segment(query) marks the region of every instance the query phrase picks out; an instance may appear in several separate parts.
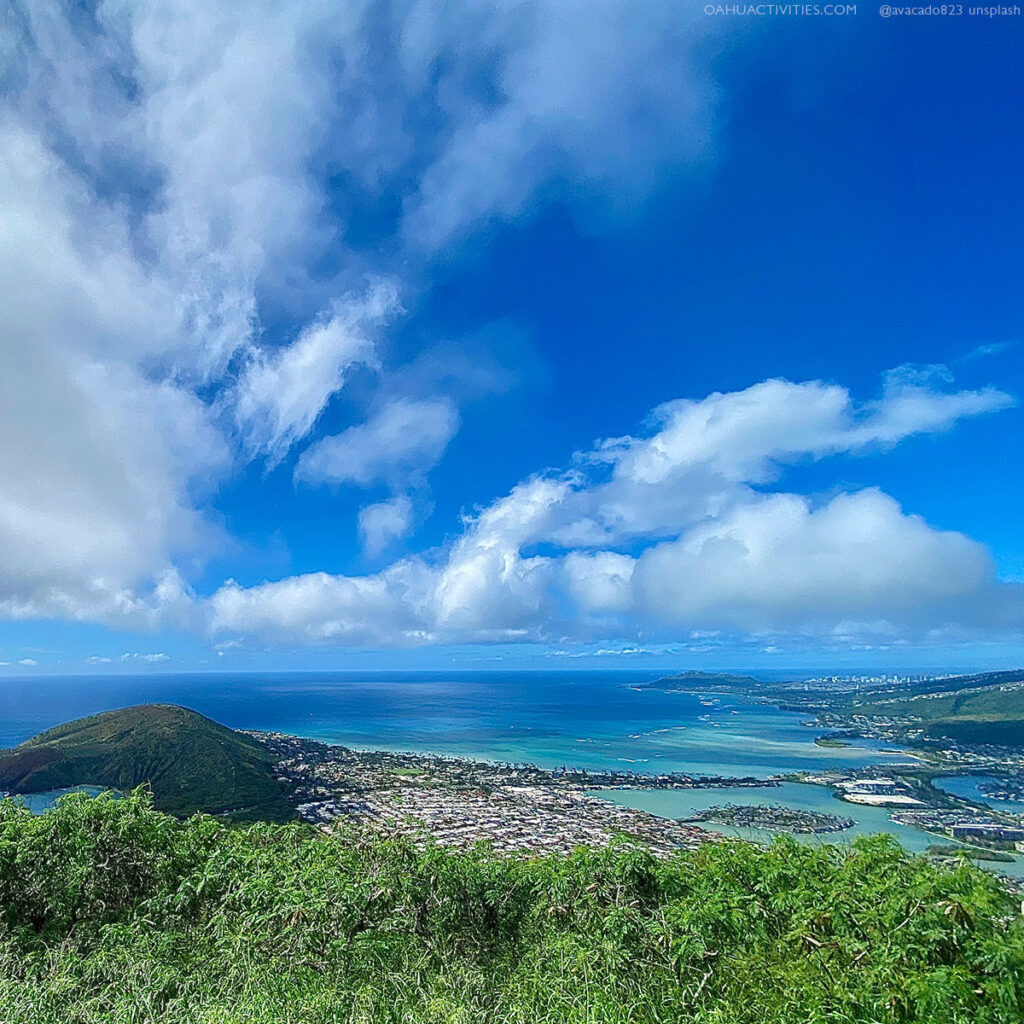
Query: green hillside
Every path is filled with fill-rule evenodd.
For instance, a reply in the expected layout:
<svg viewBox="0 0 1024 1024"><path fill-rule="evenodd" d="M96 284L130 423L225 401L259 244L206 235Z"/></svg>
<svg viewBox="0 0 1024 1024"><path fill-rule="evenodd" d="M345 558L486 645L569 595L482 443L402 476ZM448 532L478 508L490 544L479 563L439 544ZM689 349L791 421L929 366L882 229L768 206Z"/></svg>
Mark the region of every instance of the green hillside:
<svg viewBox="0 0 1024 1024"><path fill-rule="evenodd" d="M926 735L937 738L944 738L967 744L988 744L1006 747L1024 747L1024 716L1013 718L988 717L980 716L942 719L927 724L924 728Z"/></svg>
<svg viewBox="0 0 1024 1024"><path fill-rule="evenodd" d="M997 686L1018 682L1024 682L1024 669L1015 669L956 676L943 679L934 679L922 681L914 684L914 691L920 693L946 693L969 689Z"/></svg>
<svg viewBox="0 0 1024 1024"><path fill-rule="evenodd" d="M960 690L954 692L883 701L876 701L854 708L858 713L892 717L908 716L919 719L926 735L934 737L945 737L967 743L987 743L1008 746L1024 746L1024 689L1004 689L987 687L982 689Z"/></svg>
<svg viewBox="0 0 1024 1024"><path fill-rule="evenodd" d="M33 737L13 750L0 751L0 789L18 794L89 784L127 791L144 784L152 788L156 808L182 817L198 810L213 813L233 811L249 817L289 818L291 813L273 773L270 755L259 743L188 709L171 705L142 705L104 713L67 723Z"/></svg>
<svg viewBox="0 0 1024 1024"><path fill-rule="evenodd" d="M984 717L1000 719L1015 719L1024 717L1024 688L1008 690L985 688L938 695L877 702L874 707L879 713L910 714L926 720Z"/></svg>
<svg viewBox="0 0 1024 1024"><path fill-rule="evenodd" d="M484 849L462 853L261 823L235 829L202 815L182 823L151 811L140 797L114 801L74 795L42 817L0 801L0 1020L8 1024L719 1024L1016 1024L1024 1018L1024 923L1018 902L992 876L968 866L952 870L906 855L888 839L859 840L852 848L781 841L766 849L737 842L716 842L663 860L625 846L540 858L499 857Z"/></svg>

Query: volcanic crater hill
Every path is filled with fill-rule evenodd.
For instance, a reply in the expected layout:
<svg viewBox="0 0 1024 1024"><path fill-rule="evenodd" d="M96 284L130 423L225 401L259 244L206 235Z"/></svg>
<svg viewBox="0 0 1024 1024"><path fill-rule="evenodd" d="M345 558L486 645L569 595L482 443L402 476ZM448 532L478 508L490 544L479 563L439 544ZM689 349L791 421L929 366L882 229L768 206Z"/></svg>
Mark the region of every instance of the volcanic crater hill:
<svg viewBox="0 0 1024 1024"><path fill-rule="evenodd" d="M257 741L225 727L190 709L169 704L149 704L114 710L66 723L37 735L13 749L0 750L0 789L19 794L83 785L95 785L127 791L141 785L150 786L156 808L183 818L197 811L215 814L224 813L243 819L287 820L295 816L275 775L273 755Z"/></svg>
<svg viewBox="0 0 1024 1024"><path fill-rule="evenodd" d="M639 684L636 689L661 690L667 692L736 692L745 693L757 690L766 684L751 676L720 672L710 672L698 670L689 670Z"/></svg>

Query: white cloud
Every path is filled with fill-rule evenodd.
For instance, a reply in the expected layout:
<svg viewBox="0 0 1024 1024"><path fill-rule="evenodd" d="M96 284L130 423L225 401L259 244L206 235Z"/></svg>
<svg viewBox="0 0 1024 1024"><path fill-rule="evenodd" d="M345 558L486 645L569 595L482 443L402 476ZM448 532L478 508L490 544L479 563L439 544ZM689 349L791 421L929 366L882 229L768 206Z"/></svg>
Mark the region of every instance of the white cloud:
<svg viewBox="0 0 1024 1024"><path fill-rule="evenodd" d="M9 617L62 616L101 618L122 614L126 593L155 586L178 554L199 551L213 539L213 529L195 506L228 459L206 408L194 395L144 373L143 362L161 358L167 346L168 295L133 262L124 219L109 211L96 211L85 191L26 128L8 118L0 164L0 185L7 227L0 242L0 486L0 613Z"/></svg>
<svg viewBox="0 0 1024 1024"><path fill-rule="evenodd" d="M880 401L868 405L865 421L850 432L851 447L871 444L890 445L914 434L946 431L959 420L1007 408L1015 404L1015 400L1009 395L994 388L959 392L938 392L915 378L908 368L900 368L886 374L884 395Z"/></svg>
<svg viewBox="0 0 1024 1024"><path fill-rule="evenodd" d="M87 664L94 665L108 664L112 663L112 659L104 656L90 656L85 659Z"/></svg>
<svg viewBox="0 0 1024 1024"><path fill-rule="evenodd" d="M422 641L425 606L430 584L430 573L421 563L411 560L396 563L383 572L371 576L352 578L315 573L245 588L230 580L214 594L209 602L210 628L213 633L257 634L271 638L306 641L327 641L357 645L379 643L413 643Z"/></svg>
<svg viewBox="0 0 1024 1024"><path fill-rule="evenodd" d="M459 427L459 414L453 403L445 398L426 400L397 398L389 401L370 419L337 435L321 439L304 452L296 468L296 480L312 483L347 483L363 487L382 482L402 487L412 483L421 483L427 471L435 465Z"/></svg>
<svg viewBox="0 0 1024 1024"><path fill-rule="evenodd" d="M551 538L566 546L617 544L636 536L670 536L687 525L718 514L747 492L750 485L765 485L776 479L786 466L845 453L859 454L893 445L912 435L947 430L958 420L1004 409L1015 403L1011 396L994 389L945 393L888 378L881 399L858 406L845 388L833 384L769 380L730 394L715 393L700 401L680 400L658 407L651 416L656 430L649 438L628 436L605 441L579 457L583 466L606 465L612 473L606 482L581 488L565 500L565 510Z"/></svg>
<svg viewBox="0 0 1024 1024"><path fill-rule="evenodd" d="M302 635L306 640L360 643L419 643L634 636L691 637L753 636L766 631L816 637L870 633L922 635L936 630L1024 628L1024 600L1019 587L998 583L984 547L957 532L936 530L875 488L820 499L763 489L799 459L862 453L917 433L948 429L956 419L1004 408L1011 400L997 391L943 393L890 380L880 401L857 407L845 390L830 384L769 381L741 392L664 405L653 417L654 433L599 443L570 473L533 476L475 515L441 561L406 559L367 577L307 576L244 589L232 583L212 598L212 630ZM541 544L554 551L531 554Z"/></svg>
<svg viewBox="0 0 1024 1024"><path fill-rule="evenodd" d="M353 302L335 304L330 289L313 294L306 328L281 356L257 345L257 290L274 275L301 273L302 261L288 263L316 234L323 190L308 180L307 163L323 108L300 51L289 52L290 27L283 23L181 3L149 8L107 2L99 12L100 33L86 19L66 20L60 9L24 4L8 26L17 39L0 116L0 190L5 228L0 248L0 616L82 618L145 624L170 612L187 616L188 590L180 578L222 540L201 507L230 467L230 442L208 397L211 383L246 406L238 416L254 447L280 448L305 431L361 346ZM241 388L231 391L232 359L249 367ZM306 38L317 19L306 4L283 18L308 18ZM371 291L360 310L369 315L383 299ZM261 54L282 73L274 76L253 57Z"/></svg>
<svg viewBox="0 0 1024 1024"><path fill-rule="evenodd" d="M395 542L409 535L415 523L415 512L412 500L408 495L399 495L392 499L369 505L360 510L358 519L359 529L367 555L375 556L385 550Z"/></svg>
<svg viewBox="0 0 1024 1024"><path fill-rule="evenodd" d="M912 626L956 620L962 603L991 598L994 570L986 549L959 533L935 530L918 517L905 515L893 499L874 489L838 496L817 507L804 497L780 493L737 506L724 516L692 529L673 542L655 545L638 558L632 579L635 605L642 618L689 628L730 628L752 633L768 630L825 632L841 619L863 622L876 619Z"/></svg>
<svg viewBox="0 0 1024 1024"><path fill-rule="evenodd" d="M309 180L306 163L323 108L300 50L288 54L289 18L307 19L306 37L317 22L308 5L269 21L183 3L146 8L109 2L99 11L105 34L66 21L58 9L26 4L12 25L24 28L0 113L0 181L5 229L0 245L0 571L0 617L65 617L146 624L173 612L187 618L188 589L180 577L222 541L201 506L230 468L230 445L219 406L237 402L228 412L254 451L279 452L307 431L352 362L372 358L370 330L394 304L393 290L378 285L363 297L335 300L328 289L311 294L308 324L282 353L265 350L256 342L257 289L274 275L301 276L303 263L288 260L311 244L321 212L322 188ZM251 58L259 54L287 65L277 77ZM246 368L237 387L231 386L233 360ZM216 407L208 399L211 383L220 394Z"/></svg>
<svg viewBox="0 0 1024 1024"><path fill-rule="evenodd" d="M364 296L339 303L329 316L305 328L290 346L269 354L257 352L245 370L233 399L236 421L250 451L267 453L271 464L276 463L294 443L307 435L333 395L342 387L347 372L355 366L377 366L377 361L372 334L396 314L398 308L395 290L390 285L378 284Z"/></svg>
<svg viewBox="0 0 1024 1024"><path fill-rule="evenodd" d="M482 225L531 214L542 197L567 197L588 225L633 211L654 193L667 168L691 174L710 160L715 95L707 55L694 56L711 23L669 0L634 5L576 0L453 6L425 2L281 4L106 0L93 23L46 4L18 4L8 89L0 107L0 203L0 617L69 617L154 627L164 623L311 642L400 643L772 629L818 632L1021 625L1018 592L995 583L985 551L960 534L937 531L873 490L819 500L770 490L793 463L878 450L1011 404L998 390L952 392L915 369L892 374L879 400L860 405L834 383L767 381L732 394L669 403L654 412L649 431L596 444L569 472L530 477L465 523L462 535L438 556L402 559L377 574L352 578L316 573L245 588L230 580L207 601L196 601L188 581L222 538L207 507L210 493L247 457L274 463L314 433L321 416L358 366L380 374L365 422L311 444L298 461L296 478L307 483L384 484L393 496L364 508L359 520L367 548L378 551L413 528L427 475L459 429L459 410L435 371L433 388L412 388L416 354L397 373L386 330L399 313L398 293L413 307L431 262ZM402 208L370 242L355 239L361 193Z"/></svg>
<svg viewBox="0 0 1024 1024"><path fill-rule="evenodd" d="M193 370L214 379L227 369L234 353L251 351L260 314L259 292L273 293L281 301L296 301L310 286L306 253L317 255L330 240L329 224L322 220L325 193L309 172L314 153L324 144L334 110L331 77L313 55L318 38L351 35L361 16L358 3L345 12L323 2L269 6L247 0L225 7L186 0L140 5L118 0L102 5L100 18L108 37L125 55L120 73L130 75L138 92L118 110L117 122L96 106L87 112L91 131L138 150L136 160L149 162L160 174L159 201L144 217L145 237L159 255L162 272L177 284L181 314L193 346ZM333 296L320 292L324 307Z"/></svg>
<svg viewBox="0 0 1024 1024"><path fill-rule="evenodd" d="M149 653L127 652L121 655L120 661L124 662L164 663L171 660L168 654L161 652Z"/></svg>
<svg viewBox="0 0 1024 1024"><path fill-rule="evenodd" d="M6 91L0 105L0 192L5 228L0 257L0 617L61 617L149 625L171 617L187 625L192 601L188 584L207 555L225 545L206 506L212 491L246 458L265 457L271 466L306 437L356 366L380 366L376 416L309 453L302 466L309 479L383 480L397 492L416 489L459 425L454 404L388 385L390 350L383 336L398 311L396 294L417 293L443 241L490 219L526 212L539 192L571 179L603 208L619 199L630 209L653 191L660 169L706 153L711 96L692 45L699 20L664 0L630 11L617 4L530 2L513 11L489 1L471 10L422 2L265 4L256 0L217 6L195 0L105 1L92 17L69 16L61 6L16 1L8 26ZM404 205L402 216L370 243L352 242L350 229L362 194ZM362 518L382 526L381 509ZM395 282L365 290L366 280Z"/></svg>
<svg viewBox="0 0 1024 1024"><path fill-rule="evenodd" d="M613 214L653 191L660 173L707 160L716 92L696 49L712 27L698 12L664 0L637 5L579 0L555 0L516 6L487 2L456 10L426 3L412 6L402 37L404 68L411 88L428 89L435 78L438 101L452 126L443 145L423 174L416 195L409 199L406 235L418 245L434 249L491 219L511 219L526 209L540 187L557 190L567 181L589 184L582 211L591 218ZM490 61L495 68L495 99L487 101L465 85Z"/></svg>
<svg viewBox="0 0 1024 1024"><path fill-rule="evenodd" d="M564 571L569 593L576 606L589 612L608 613L630 612L633 602L633 575L636 561L627 555L609 551L594 552L570 552L564 559Z"/></svg>
<svg viewBox="0 0 1024 1024"><path fill-rule="evenodd" d="M34 667L38 665L38 661L32 658L24 658L18 660L17 664L26 667Z"/></svg>

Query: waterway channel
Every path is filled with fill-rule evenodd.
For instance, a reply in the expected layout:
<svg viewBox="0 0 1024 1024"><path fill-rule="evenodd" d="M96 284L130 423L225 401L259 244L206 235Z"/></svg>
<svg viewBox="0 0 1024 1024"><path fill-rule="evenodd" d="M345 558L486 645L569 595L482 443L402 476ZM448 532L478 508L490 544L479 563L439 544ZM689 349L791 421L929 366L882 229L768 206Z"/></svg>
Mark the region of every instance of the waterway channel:
<svg viewBox="0 0 1024 1024"><path fill-rule="evenodd" d="M816 844L848 843L856 837L882 833L893 835L908 852L922 853L932 844L953 845L952 841L893 821L885 808L850 803L836 798L828 787L805 783L785 782L776 787L750 788L700 788L676 790L655 790L625 789L592 791L590 795L668 818L683 819L712 806L730 804L786 807L853 818L855 825L839 833L796 834L797 841ZM701 822L701 827L727 835L759 842L769 842L779 833L769 830ZM1024 858L1017 857L1012 863L976 861L977 865L1016 878L1024 878Z"/></svg>

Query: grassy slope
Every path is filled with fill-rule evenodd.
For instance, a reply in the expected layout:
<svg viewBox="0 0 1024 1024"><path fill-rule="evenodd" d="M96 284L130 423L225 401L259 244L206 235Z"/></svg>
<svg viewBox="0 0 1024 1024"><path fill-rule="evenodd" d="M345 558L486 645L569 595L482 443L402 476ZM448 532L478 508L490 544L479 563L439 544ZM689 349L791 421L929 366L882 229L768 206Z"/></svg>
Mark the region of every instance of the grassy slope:
<svg viewBox="0 0 1024 1024"><path fill-rule="evenodd" d="M264 817L288 817L288 810L272 771L270 756L260 744L190 710L170 705L141 705L84 718L44 732L10 751L0 751L0 788L19 793L90 784L128 790L144 783L151 786L158 809L184 816L197 810L220 812L245 808Z"/></svg>
<svg viewBox="0 0 1024 1024"><path fill-rule="evenodd" d="M1024 746L1024 689L1003 691L997 688L962 690L952 693L908 699L877 701L855 708L859 713L892 716L910 715L921 719L926 733L932 736L944 736L967 742L992 743L1009 746Z"/></svg>
<svg viewBox="0 0 1024 1024"><path fill-rule="evenodd" d="M498 858L481 851L464 855L322 835L300 826L227 827L203 816L182 823L152 812L137 798L114 802L74 796L42 818L0 803L0 1019L9 1024L337 1024L341 1022L443 1024L673 1024L800 1024L834 1022L1008 1024L1024 1019L1024 929L1017 905L990 876L968 867L950 871L904 855L884 838L861 843L852 850L782 841L767 850L737 843L714 844L665 862L624 848L537 860Z"/></svg>

